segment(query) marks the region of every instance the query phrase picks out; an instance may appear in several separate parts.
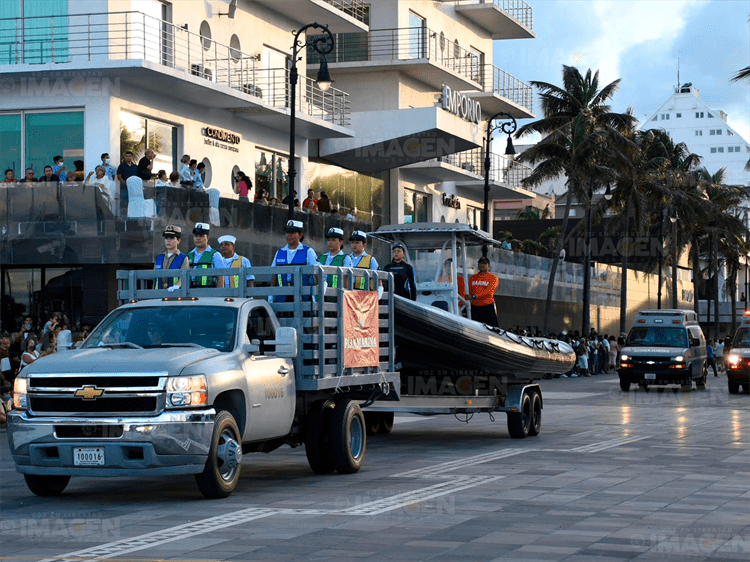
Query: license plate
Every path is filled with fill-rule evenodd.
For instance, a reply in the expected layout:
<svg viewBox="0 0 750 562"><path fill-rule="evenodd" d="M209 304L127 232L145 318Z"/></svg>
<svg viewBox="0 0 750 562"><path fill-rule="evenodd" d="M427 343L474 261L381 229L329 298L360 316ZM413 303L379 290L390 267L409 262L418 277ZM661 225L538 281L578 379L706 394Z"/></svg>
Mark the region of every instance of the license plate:
<svg viewBox="0 0 750 562"><path fill-rule="evenodd" d="M648 380L655 380L656 378L656 374L654 373L646 373L645 375L645 379Z"/></svg>
<svg viewBox="0 0 750 562"><path fill-rule="evenodd" d="M104 449L102 448L95 447L91 448L73 448L74 458L74 466L99 466L105 464Z"/></svg>

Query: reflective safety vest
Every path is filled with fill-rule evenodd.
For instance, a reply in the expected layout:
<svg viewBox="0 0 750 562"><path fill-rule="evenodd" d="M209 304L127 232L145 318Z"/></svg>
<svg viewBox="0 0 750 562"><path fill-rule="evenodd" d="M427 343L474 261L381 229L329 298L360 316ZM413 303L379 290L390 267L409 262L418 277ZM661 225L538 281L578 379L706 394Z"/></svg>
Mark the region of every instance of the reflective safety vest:
<svg viewBox="0 0 750 562"><path fill-rule="evenodd" d="M372 260L372 256L368 254L362 257L358 264L354 267L358 268L369 269L371 268ZM355 277L354 286L356 289L365 290L366 288L366 277ZM351 254L350 257L352 259L352 263L354 263L354 254ZM371 281L371 285L373 284Z"/></svg>
<svg viewBox="0 0 750 562"><path fill-rule="evenodd" d="M168 269L180 269L184 261L188 257L184 254L180 253L174 257ZM173 278L163 278L160 280L161 288L165 289L176 284L179 280L178 276ZM163 252L156 257L155 266L154 270L164 270L163 264L166 256Z"/></svg>
<svg viewBox="0 0 750 562"><path fill-rule="evenodd" d="M232 261L229 267L234 268L242 268L242 256L237 255L236 259ZM231 288L237 288L239 283L239 275L235 276L229 276L229 283ZM220 279L220 287L225 289L226 285L227 276L221 276Z"/></svg>
<svg viewBox="0 0 750 562"><path fill-rule="evenodd" d="M334 267L339 267L343 266L344 260L346 255L342 253L333 257L329 266ZM338 288L339 275L327 275L326 278L329 287L334 288ZM328 255L324 254L319 256L318 260L320 264L326 266L327 256Z"/></svg>
<svg viewBox="0 0 750 562"><path fill-rule="evenodd" d="M202 269L208 269L212 268L212 260L217 251L211 248L205 250L197 261L194 260L197 253L194 249L187 253L190 260L190 264L191 268ZM201 276L191 278L191 287L216 287L216 277Z"/></svg>
<svg viewBox="0 0 750 562"><path fill-rule="evenodd" d="M309 246L300 244L291 262L287 263L287 252L283 248L277 251L275 259L275 266L294 266L298 265L302 266L307 265L307 255L309 250ZM290 286L294 284L293 274L279 274L275 276L275 286ZM304 275L302 282L303 286L312 286L313 282L313 276L309 275ZM273 302L285 302L287 299L287 295L276 295ZM310 300L308 295L304 300Z"/></svg>

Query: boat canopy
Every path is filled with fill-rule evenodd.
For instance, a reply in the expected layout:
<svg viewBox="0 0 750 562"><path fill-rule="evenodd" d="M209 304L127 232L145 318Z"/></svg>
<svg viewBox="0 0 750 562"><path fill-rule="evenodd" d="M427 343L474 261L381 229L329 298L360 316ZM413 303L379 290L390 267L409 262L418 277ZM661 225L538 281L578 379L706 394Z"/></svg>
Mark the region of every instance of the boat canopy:
<svg viewBox="0 0 750 562"><path fill-rule="evenodd" d="M493 239L490 234L482 230L475 229L468 224L431 222L429 223L419 223L388 225L381 226L377 231L368 234L369 236L387 243L402 242L408 249L441 249L447 241L455 236L457 241L466 246L478 246L487 245L500 247L501 243Z"/></svg>

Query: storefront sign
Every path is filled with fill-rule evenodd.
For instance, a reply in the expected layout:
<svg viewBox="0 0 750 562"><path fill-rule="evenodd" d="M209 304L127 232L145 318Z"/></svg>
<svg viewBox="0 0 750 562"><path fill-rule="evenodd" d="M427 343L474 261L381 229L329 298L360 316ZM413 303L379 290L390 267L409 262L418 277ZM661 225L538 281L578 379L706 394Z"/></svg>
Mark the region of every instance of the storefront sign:
<svg viewBox="0 0 750 562"><path fill-rule="evenodd" d="M447 207L455 209L461 209L461 204L459 198L454 194L449 196L443 192L442 197L442 204Z"/></svg>
<svg viewBox="0 0 750 562"><path fill-rule="evenodd" d="M211 127L204 127L201 132L206 137L204 140L204 144L227 150L234 152L239 152L238 148L231 145L239 145L241 141L241 135L224 130Z"/></svg>
<svg viewBox="0 0 750 562"><path fill-rule="evenodd" d="M379 366L379 328L378 305L378 293L373 291L346 291L344 295L344 368Z"/></svg>
<svg viewBox="0 0 750 562"><path fill-rule="evenodd" d="M443 85L442 94L442 108L447 111L462 118L467 121L478 124L481 120L482 116L481 104L465 95L455 91L447 85Z"/></svg>

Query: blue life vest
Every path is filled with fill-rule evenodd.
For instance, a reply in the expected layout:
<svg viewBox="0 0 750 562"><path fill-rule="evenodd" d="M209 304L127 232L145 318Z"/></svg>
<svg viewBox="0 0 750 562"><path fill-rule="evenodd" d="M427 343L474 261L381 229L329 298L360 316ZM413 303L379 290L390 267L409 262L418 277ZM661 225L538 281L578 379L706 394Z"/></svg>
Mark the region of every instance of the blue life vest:
<svg viewBox="0 0 750 562"><path fill-rule="evenodd" d="M185 259L187 259L187 255L182 253L175 257L170 265L169 269L180 269ZM161 288L167 288L174 285L178 280L177 276L174 278L163 278L160 280ZM163 270L164 254L162 253L157 256L155 264L155 270Z"/></svg>
<svg viewBox="0 0 750 562"><path fill-rule="evenodd" d="M287 262L287 251L283 248L277 251L275 259L275 266L279 267L294 266L300 265L301 266L307 265L307 255L310 248L304 244L300 244L291 262ZM294 278L293 274L279 274L275 276L275 285L280 287L283 286L291 286L294 282ZM313 276L309 275L304 275L302 282L303 286L313 286ZM274 302L284 302L288 299L286 295L278 295L274 297ZM310 300L310 296L305 296L302 300Z"/></svg>

